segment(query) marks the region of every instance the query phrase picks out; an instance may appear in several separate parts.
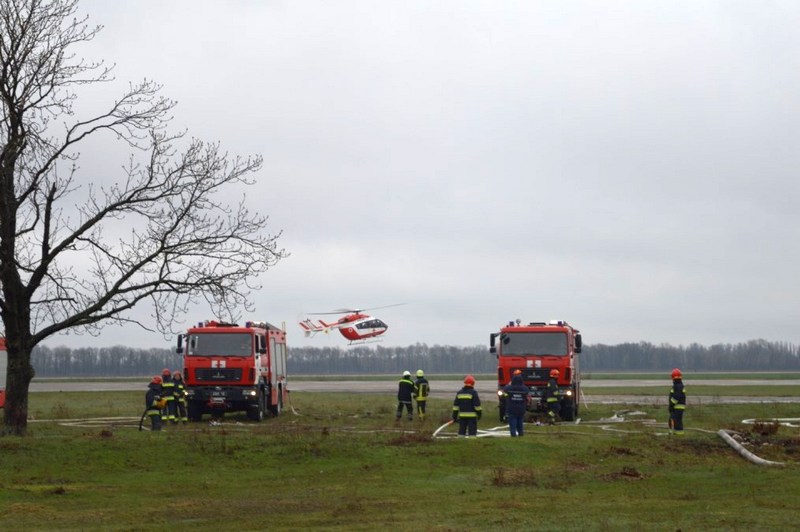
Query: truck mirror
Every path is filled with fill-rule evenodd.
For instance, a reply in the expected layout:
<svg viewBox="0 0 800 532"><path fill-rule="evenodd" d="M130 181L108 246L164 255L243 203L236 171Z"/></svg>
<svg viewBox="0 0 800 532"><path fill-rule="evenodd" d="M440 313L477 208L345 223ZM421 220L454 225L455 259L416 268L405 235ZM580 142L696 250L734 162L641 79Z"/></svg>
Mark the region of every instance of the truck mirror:
<svg viewBox="0 0 800 532"><path fill-rule="evenodd" d="M183 334L179 334L177 338L177 342L176 353L180 354L181 353L183 352L183 339L184 335Z"/></svg>
<svg viewBox="0 0 800 532"><path fill-rule="evenodd" d="M575 335L575 351L580 354L582 347L582 337L580 333Z"/></svg>
<svg viewBox="0 0 800 532"><path fill-rule="evenodd" d="M257 336L257 350L259 354L265 354L267 353L266 344L266 338L263 336Z"/></svg>

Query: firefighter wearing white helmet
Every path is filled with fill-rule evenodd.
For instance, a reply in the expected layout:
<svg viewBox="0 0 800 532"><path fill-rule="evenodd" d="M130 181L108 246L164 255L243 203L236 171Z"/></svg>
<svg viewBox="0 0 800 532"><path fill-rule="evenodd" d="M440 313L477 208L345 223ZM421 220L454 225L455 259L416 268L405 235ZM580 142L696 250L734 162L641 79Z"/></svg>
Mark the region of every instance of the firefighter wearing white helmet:
<svg viewBox="0 0 800 532"><path fill-rule="evenodd" d="M560 393L557 380L559 376L559 371L553 368L550 372L550 377L544 392L543 399L548 418L548 423L553 424L559 420L560 408Z"/></svg>
<svg viewBox="0 0 800 532"><path fill-rule="evenodd" d="M415 382L416 388L416 392L414 396L417 406L417 413L421 421L424 421L425 416L427 399L430 393L430 388L428 380L425 378L423 370L419 369L416 373L417 378Z"/></svg>
<svg viewBox="0 0 800 532"><path fill-rule="evenodd" d="M396 413L396 420L399 421L402 416L402 412L405 407L407 415L409 421L413 419L412 406L412 398L417 392L416 386L413 380L412 380L410 371L405 371L398 383L398 392L397 396L398 402Z"/></svg>

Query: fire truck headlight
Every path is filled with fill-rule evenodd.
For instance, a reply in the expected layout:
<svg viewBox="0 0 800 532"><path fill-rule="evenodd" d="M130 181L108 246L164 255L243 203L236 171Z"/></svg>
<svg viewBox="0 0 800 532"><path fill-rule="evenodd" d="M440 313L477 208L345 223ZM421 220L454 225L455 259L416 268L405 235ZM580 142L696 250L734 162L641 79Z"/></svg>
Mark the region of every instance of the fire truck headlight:
<svg viewBox="0 0 800 532"><path fill-rule="evenodd" d="M567 390L565 394L567 397L571 397L573 394L572 390Z"/></svg>
<svg viewBox="0 0 800 532"><path fill-rule="evenodd" d="M498 390L497 393L497 394L499 397L503 397L504 393L502 390Z"/></svg>
<svg viewBox="0 0 800 532"><path fill-rule="evenodd" d="M257 394L256 390L247 390L243 392L245 396L254 397L257 395Z"/></svg>

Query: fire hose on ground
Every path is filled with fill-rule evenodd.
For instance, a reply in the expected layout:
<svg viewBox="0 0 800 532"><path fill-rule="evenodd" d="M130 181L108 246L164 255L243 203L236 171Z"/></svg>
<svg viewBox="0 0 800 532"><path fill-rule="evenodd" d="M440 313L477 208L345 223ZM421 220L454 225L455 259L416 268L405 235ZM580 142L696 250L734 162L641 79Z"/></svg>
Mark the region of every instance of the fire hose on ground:
<svg viewBox="0 0 800 532"><path fill-rule="evenodd" d="M762 458L756 455L747 449L730 434L734 431L721 429L716 432L723 440L743 457L752 463L759 465L774 466L785 466L783 462L770 461ZM479 430L476 437L499 436L510 436L509 432L499 432L502 431L507 431L508 426L504 425L485 430ZM797 427L796 423L800 420L800 418L777 418L769 421L772 421L790 427ZM435 438L453 438L453 435L439 435L443 430L455 422L450 420L435 430L431 437ZM618 417L616 413L613 418L599 421L606 423L610 421L615 422L625 421L623 417ZM655 420L641 420L647 425L651 425L657 423ZM603 424L598 427L606 431L608 425ZM749 424L755 420L743 420L743 423ZM702 429L694 429L703 432L712 432ZM580 423L580 418L575 423L576 425Z"/></svg>

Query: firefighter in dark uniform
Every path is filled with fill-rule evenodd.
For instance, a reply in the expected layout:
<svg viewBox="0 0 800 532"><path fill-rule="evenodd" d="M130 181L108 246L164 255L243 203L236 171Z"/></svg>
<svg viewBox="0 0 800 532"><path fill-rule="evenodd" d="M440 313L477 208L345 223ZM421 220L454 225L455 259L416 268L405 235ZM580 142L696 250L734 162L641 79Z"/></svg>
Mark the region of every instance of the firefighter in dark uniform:
<svg viewBox="0 0 800 532"><path fill-rule="evenodd" d="M669 394L669 410L670 418L669 425L671 434L680 435L684 435L683 416L686 406L686 399L685 388L682 379L682 374L680 369L676 368L672 370L671 377L673 382Z"/></svg>
<svg viewBox="0 0 800 532"><path fill-rule="evenodd" d="M503 393L502 398L505 403L505 411L509 425L510 435L514 437L523 435L523 425L524 417L527 411L527 406L530 399L529 390L524 384L521 373L514 372L511 383L503 388Z"/></svg>
<svg viewBox="0 0 800 532"><path fill-rule="evenodd" d="M162 370L162 398L166 400L166 405L163 414L163 418L164 422L174 421L176 419L176 415L174 397L174 385L171 372L167 367Z"/></svg>
<svg viewBox="0 0 800 532"><path fill-rule="evenodd" d="M548 420L549 424L553 424L559 420L560 408L560 394L557 381L560 372L556 369L552 369L550 372L550 378L545 389L543 398L545 407L547 412Z"/></svg>
<svg viewBox="0 0 800 532"><path fill-rule="evenodd" d="M467 375L464 380L464 386L457 393L453 404L452 419L459 422L458 434L460 437L473 436L477 436L477 421L482 417L482 408L478 392L474 389L475 379L472 375Z"/></svg>
<svg viewBox="0 0 800 532"><path fill-rule="evenodd" d="M420 420L424 421L425 416L427 399L430 393L430 388L429 383L425 377L422 369L420 369L416 372L417 378L415 383L416 389L415 397L417 406L417 412Z"/></svg>
<svg viewBox="0 0 800 532"><path fill-rule="evenodd" d="M183 422L188 424L187 408L185 384L180 371L175 371L172 375L174 400L175 404L175 418L173 419L173 423Z"/></svg>
<svg viewBox="0 0 800 532"><path fill-rule="evenodd" d="M154 376L148 386L145 399L146 407L146 413L150 420L152 431L160 431L162 426L161 409L163 407L162 398L162 378L158 376Z"/></svg>
<svg viewBox="0 0 800 532"><path fill-rule="evenodd" d="M414 382L411 378L411 373L408 371L404 371L403 375L398 383L398 392L397 396L398 402L396 413L396 420L401 419L403 407L407 410L408 421L413 419L412 398L416 393L416 386Z"/></svg>

